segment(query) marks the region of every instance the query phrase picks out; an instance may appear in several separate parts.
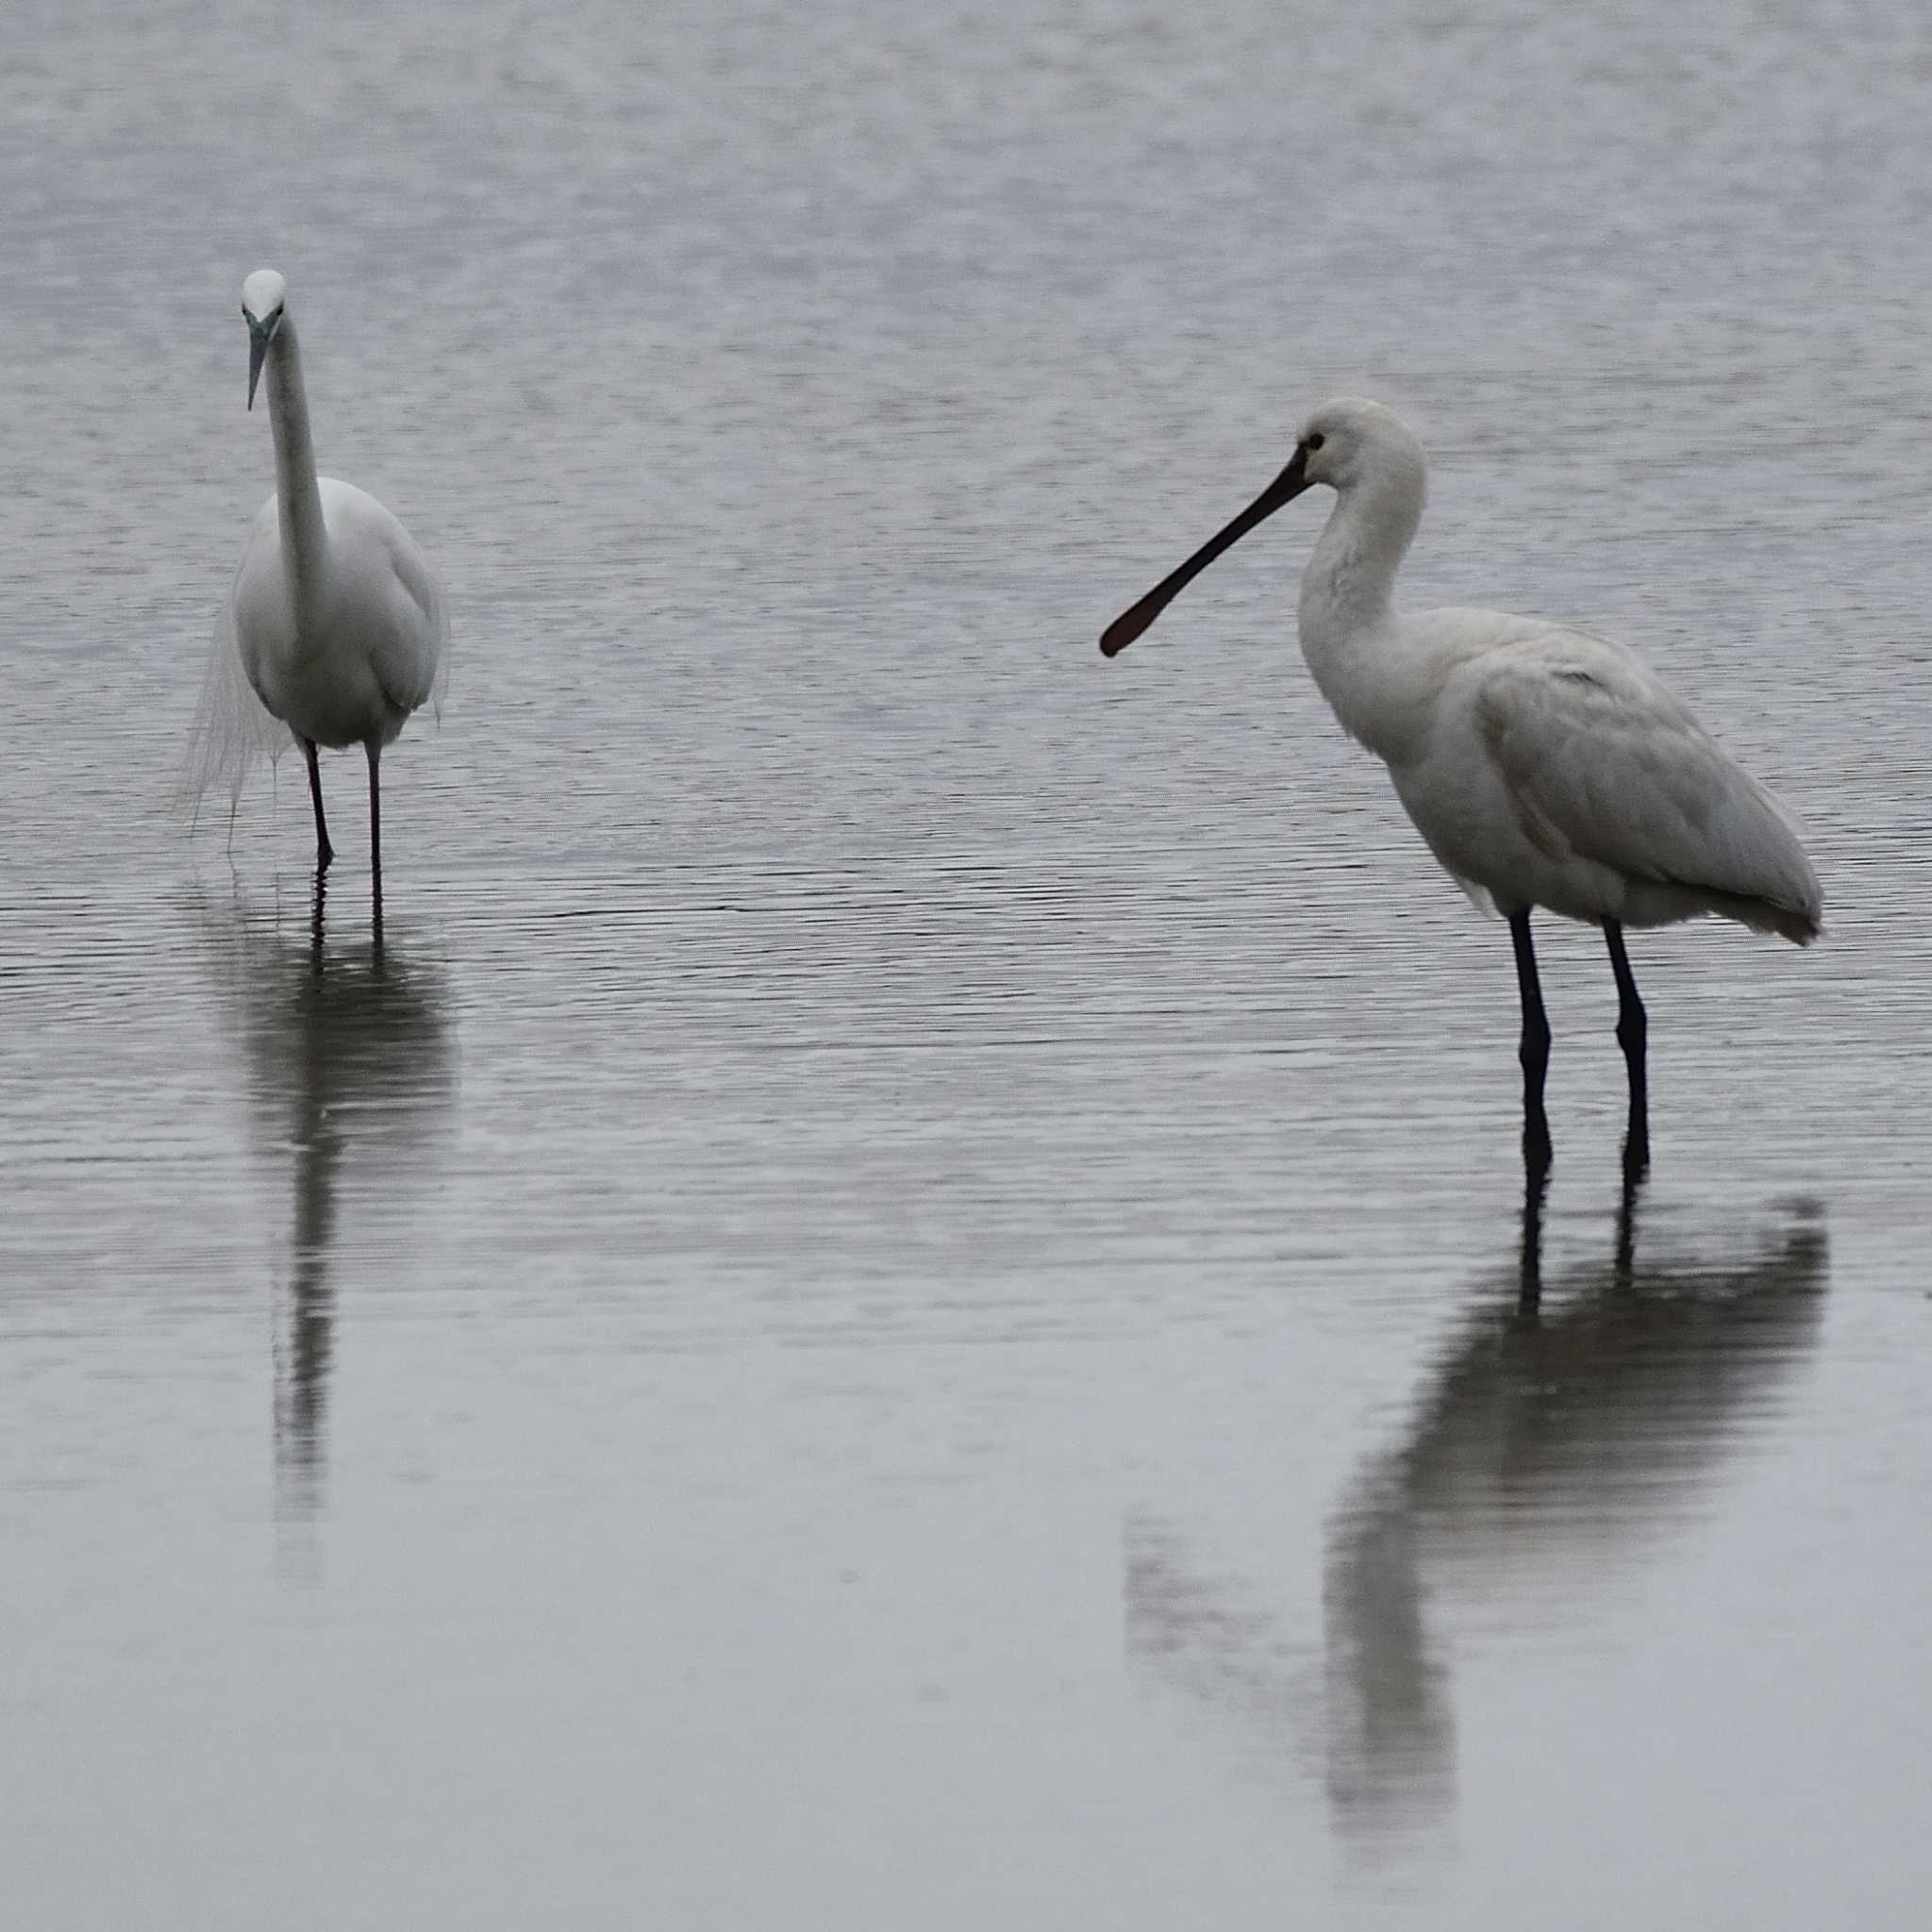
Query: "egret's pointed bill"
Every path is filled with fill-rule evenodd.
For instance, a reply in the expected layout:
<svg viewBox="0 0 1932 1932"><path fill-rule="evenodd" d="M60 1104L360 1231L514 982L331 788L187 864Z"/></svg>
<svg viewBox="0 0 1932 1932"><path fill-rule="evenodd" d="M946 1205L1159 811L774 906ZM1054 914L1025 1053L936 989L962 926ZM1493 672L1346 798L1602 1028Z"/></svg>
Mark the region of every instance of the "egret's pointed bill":
<svg viewBox="0 0 1932 1932"><path fill-rule="evenodd" d="M1265 519L1309 487L1306 473L1307 454L1299 446L1288 465L1257 499L1170 575L1112 623L1102 635L1099 648L1110 658L1137 639L1154 623L1170 601L1212 561Z"/></svg>
<svg viewBox="0 0 1932 1932"><path fill-rule="evenodd" d="M250 339L250 363L247 400L247 407L251 411L254 398L273 330L252 328Z"/></svg>

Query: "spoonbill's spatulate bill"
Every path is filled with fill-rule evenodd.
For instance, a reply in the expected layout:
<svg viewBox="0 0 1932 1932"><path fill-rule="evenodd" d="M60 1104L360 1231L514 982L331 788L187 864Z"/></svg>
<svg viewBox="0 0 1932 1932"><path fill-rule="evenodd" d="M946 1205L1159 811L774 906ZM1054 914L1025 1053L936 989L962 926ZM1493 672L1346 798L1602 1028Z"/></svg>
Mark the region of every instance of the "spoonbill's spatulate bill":
<svg viewBox="0 0 1932 1932"><path fill-rule="evenodd" d="M326 870L333 857L323 808L317 747L362 746L368 761L374 911L381 919L379 759L413 710L441 695L447 670L448 623L445 599L435 572L402 525L381 503L357 487L316 473L296 331L281 275L259 269L243 283L242 304L250 337L249 408L265 373L278 487L256 519L217 633L195 730L188 783L198 794L224 781L235 798L256 756L277 753L291 733L306 758L315 821L318 870Z"/></svg>
<svg viewBox="0 0 1932 1932"><path fill-rule="evenodd" d="M1425 458L1417 437L1393 412L1374 402L1346 398L1325 404L1306 421L1291 461L1257 500L1106 630L1100 648L1111 658L1140 636L1181 589L1242 535L1314 484L1328 485L1339 498L1303 575L1299 608L1301 648L1317 684L1346 731L1385 761L1403 805L1438 860L1474 898L1490 900L1509 923L1522 1000L1525 1161L1546 1169L1552 1150L1542 1097L1550 1038L1538 981L1529 915L1538 907L1603 927L1619 992L1618 1032L1630 1081L1625 1166L1640 1173L1648 1162L1645 1014L1626 956L1624 931L1714 913L1806 945L1820 932L1823 894L1794 828L1769 792L1730 759L1634 652L1607 640L1540 621L1473 608L1401 614L1392 607L1393 579L1419 525L1424 499Z"/></svg>

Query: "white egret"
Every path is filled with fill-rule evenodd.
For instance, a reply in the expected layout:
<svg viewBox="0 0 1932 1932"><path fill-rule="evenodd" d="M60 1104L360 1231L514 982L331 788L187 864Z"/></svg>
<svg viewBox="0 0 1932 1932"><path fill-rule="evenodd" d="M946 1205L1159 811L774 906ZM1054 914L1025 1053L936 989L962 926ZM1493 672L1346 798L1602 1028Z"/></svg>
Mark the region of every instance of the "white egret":
<svg viewBox="0 0 1932 1932"><path fill-rule="evenodd" d="M197 795L225 781L234 801L256 756L276 754L291 733L307 762L316 831L318 872L325 871L333 857L323 807L317 747L363 746L369 773L373 902L377 924L381 915L379 761L381 751L425 701L440 701L447 672L448 623L445 597L432 566L395 517L378 500L348 483L317 475L296 331L280 274L258 269L242 285L242 308L250 335L249 408L265 370L278 487L256 518L216 635L191 754L188 786Z"/></svg>
<svg viewBox="0 0 1932 1932"><path fill-rule="evenodd" d="M1391 409L1374 402L1343 397L1307 418L1290 463L1253 504L1106 630L1100 647L1110 658L1140 636L1184 586L1240 538L1309 487L1325 483L1339 498L1301 578L1299 638L1310 673L1345 730L1386 762L1401 802L1438 860L1476 902L1490 901L1509 922L1521 994L1525 1162L1546 1169L1552 1150L1542 1096L1550 1041L1530 933L1533 908L1601 925L1621 999L1617 1036L1626 1059L1630 1093L1625 1164L1640 1174L1648 1161L1645 1012L1626 957L1624 931L1714 913L1805 945L1819 934L1823 892L1792 825L1770 793L1731 760L1635 653L1606 639L1545 622L1474 608L1400 613L1392 606L1392 581L1421 521L1426 463L1419 439Z"/></svg>

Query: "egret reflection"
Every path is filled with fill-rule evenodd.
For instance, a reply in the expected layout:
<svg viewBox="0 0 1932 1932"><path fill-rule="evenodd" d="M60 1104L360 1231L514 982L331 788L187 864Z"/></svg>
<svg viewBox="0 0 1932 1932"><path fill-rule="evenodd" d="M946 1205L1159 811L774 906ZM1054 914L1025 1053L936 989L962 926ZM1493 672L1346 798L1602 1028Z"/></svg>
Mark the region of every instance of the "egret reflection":
<svg viewBox="0 0 1932 1932"><path fill-rule="evenodd" d="M382 940L335 951L325 944L325 879L316 878L308 920L299 924L250 908L242 897L196 900L203 941L225 1015L241 1050L249 1116L260 1166L285 1176L290 1192L285 1296L278 1297L275 1326L274 1430L277 1510L284 1522L313 1519L324 1501L329 1375L335 1349L337 1272L346 1255L373 1258L396 1237L409 1208L439 1169L456 1092L455 1040L442 972Z"/></svg>
<svg viewBox="0 0 1932 1932"><path fill-rule="evenodd" d="M1426 1374L1400 1441L1366 1462L1329 1521L1319 1645L1241 1582L1204 1573L1174 1526L1130 1519L1124 1562L1128 1653L1135 1662L1267 1735L1271 1750L1321 1780L1338 1836L1364 1846L1389 1843L1445 1821L1457 1805L1457 1725L1449 1630L1477 1612L1486 1627L1537 1626L1582 1617L1656 1540L1697 1514L1725 1457L1773 1425L1794 1374L1818 1341L1828 1281L1828 1245L1821 1213L1809 1204L1782 1204L1734 1241L1647 1260L1634 1188L1626 1187L1606 1256L1544 1272L1541 1185L1532 1178L1516 1260L1477 1284L1466 1314Z"/></svg>

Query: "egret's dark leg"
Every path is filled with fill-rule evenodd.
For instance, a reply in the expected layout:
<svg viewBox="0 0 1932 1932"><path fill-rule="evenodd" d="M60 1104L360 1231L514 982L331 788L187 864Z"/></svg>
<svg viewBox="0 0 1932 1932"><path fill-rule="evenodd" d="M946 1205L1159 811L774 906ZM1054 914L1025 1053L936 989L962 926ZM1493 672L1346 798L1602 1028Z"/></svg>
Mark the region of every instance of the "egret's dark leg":
<svg viewBox="0 0 1932 1932"><path fill-rule="evenodd" d="M1523 1019L1519 1056L1524 1074L1524 1155L1526 1167L1533 1174L1550 1166L1553 1151L1542 1096L1552 1040L1541 996L1531 935L1529 911L1525 909L1508 916L1519 982Z"/></svg>
<svg viewBox="0 0 1932 1932"><path fill-rule="evenodd" d="M379 768L379 745L372 739L366 747L368 759L373 893L373 916L375 934L379 941L382 916L382 893L380 844Z"/></svg>
<svg viewBox="0 0 1932 1932"><path fill-rule="evenodd" d="M325 871L332 861L333 850L326 829L320 778L317 747L313 741L300 740L307 764L317 835L318 871Z"/></svg>
<svg viewBox="0 0 1932 1932"><path fill-rule="evenodd" d="M1624 1158L1626 1174L1641 1175L1649 1164L1646 1056L1647 1018L1627 958L1620 922L1606 919L1604 927L1621 1002L1616 1035L1626 1060L1629 1092L1629 1113Z"/></svg>

